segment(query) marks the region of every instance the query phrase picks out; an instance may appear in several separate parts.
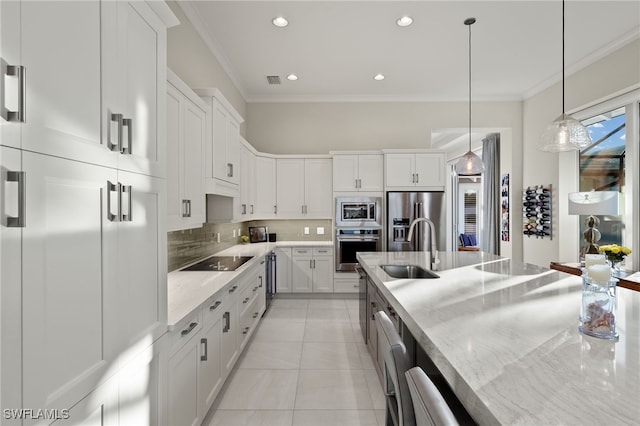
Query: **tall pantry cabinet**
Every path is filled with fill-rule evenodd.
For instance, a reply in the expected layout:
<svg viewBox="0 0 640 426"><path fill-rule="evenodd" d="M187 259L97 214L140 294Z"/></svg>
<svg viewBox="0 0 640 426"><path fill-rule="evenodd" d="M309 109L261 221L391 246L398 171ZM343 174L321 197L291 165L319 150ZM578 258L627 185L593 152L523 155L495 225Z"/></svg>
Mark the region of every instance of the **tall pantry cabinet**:
<svg viewBox="0 0 640 426"><path fill-rule="evenodd" d="M0 53L4 83L0 89L1 220L0 229L0 348L1 378L0 399L4 424L29 424L55 421L82 424L94 418L103 423L157 424L162 418L160 399L163 378L161 338L166 331L166 198L165 166L166 26L178 22L163 2L93 1L75 2L0 2ZM16 410L7 418L5 410ZM47 411L18 411L22 408Z"/></svg>

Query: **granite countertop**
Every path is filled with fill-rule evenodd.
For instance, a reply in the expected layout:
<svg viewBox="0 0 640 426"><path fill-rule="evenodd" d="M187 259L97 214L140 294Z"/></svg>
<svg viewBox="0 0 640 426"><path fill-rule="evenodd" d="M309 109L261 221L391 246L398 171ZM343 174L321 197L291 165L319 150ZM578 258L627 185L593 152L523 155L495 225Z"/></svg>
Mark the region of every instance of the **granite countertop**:
<svg viewBox="0 0 640 426"><path fill-rule="evenodd" d="M289 247L302 246L333 246L333 241L280 241L273 243L240 244L217 253L211 253L211 255L236 256L253 256L255 257L234 271L182 271L178 270L170 272L167 278L168 292L167 296L168 302L168 330L172 330L182 321L196 311L219 292L226 288L242 276L244 272L250 269L270 251L279 246Z"/></svg>
<svg viewBox="0 0 640 426"><path fill-rule="evenodd" d="M618 303L616 317L619 342L614 342L586 336L577 331L581 300L581 278L560 272L480 252L440 253L439 279L392 279L376 265L409 263L429 268L429 256L426 252L384 253L359 253L359 262L402 319L423 349L432 359L468 411L479 424L595 424L635 424L640 415L640 294L625 288L617 288Z"/></svg>

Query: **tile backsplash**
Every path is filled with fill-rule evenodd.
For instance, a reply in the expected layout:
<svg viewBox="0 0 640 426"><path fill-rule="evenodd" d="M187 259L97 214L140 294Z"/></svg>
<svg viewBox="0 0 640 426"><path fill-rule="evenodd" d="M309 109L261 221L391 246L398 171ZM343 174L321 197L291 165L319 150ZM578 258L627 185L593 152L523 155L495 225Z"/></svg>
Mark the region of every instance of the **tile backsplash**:
<svg viewBox="0 0 640 426"><path fill-rule="evenodd" d="M206 223L200 228L168 232L167 236L168 258L168 271L173 271L197 260L219 252L240 243L238 229L241 235L248 235L248 226L266 226L269 233L275 233L278 241L332 241L333 234L332 227L332 220L261 220L249 222L216 224ZM220 233L220 243L216 240ZM304 234L306 229L309 234Z"/></svg>

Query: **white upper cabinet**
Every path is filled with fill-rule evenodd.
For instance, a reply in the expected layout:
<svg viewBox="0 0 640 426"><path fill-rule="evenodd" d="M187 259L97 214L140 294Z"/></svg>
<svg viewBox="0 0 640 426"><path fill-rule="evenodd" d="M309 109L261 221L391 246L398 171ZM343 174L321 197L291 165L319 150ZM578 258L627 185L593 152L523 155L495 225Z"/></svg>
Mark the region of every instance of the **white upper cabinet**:
<svg viewBox="0 0 640 426"><path fill-rule="evenodd" d="M240 151L240 203L234 216L240 221L249 220L256 218L256 193L257 189L256 172L256 155L253 149L241 136Z"/></svg>
<svg viewBox="0 0 640 426"><path fill-rule="evenodd" d="M445 154L440 152L384 152L385 162L386 188L394 190L443 190L445 185Z"/></svg>
<svg viewBox="0 0 640 426"><path fill-rule="evenodd" d="M325 158L277 158L277 188L276 192L277 204L276 217L281 218L332 218L332 172L331 159Z"/></svg>
<svg viewBox="0 0 640 426"><path fill-rule="evenodd" d="M240 140L239 127L244 120L240 115L226 99L218 89L213 88L193 89L210 106L211 138L205 145L205 183L206 193L233 196L239 196L240 170L240 154L239 150Z"/></svg>
<svg viewBox="0 0 640 426"><path fill-rule="evenodd" d="M204 166L204 145L208 136L207 119L208 106L183 82L169 69L168 74L167 99L167 187L168 231L201 227L205 220L204 203L205 199L203 170Z"/></svg>
<svg viewBox="0 0 640 426"><path fill-rule="evenodd" d="M333 190L336 192L358 192L362 191L373 192L378 192L383 191L383 154L333 154Z"/></svg>
<svg viewBox="0 0 640 426"><path fill-rule="evenodd" d="M257 154L256 161L256 218L263 219L275 218L276 214L276 159Z"/></svg>
<svg viewBox="0 0 640 426"><path fill-rule="evenodd" d="M107 156L100 137L100 92L101 63L100 50L101 4L97 1L73 2L1 2L2 67L11 66L13 75L5 77L4 105L7 110L2 112L3 133L0 143L36 152L50 154L97 164L112 166L116 164L116 156ZM17 127L6 120L20 120L17 113L22 113L23 124ZM21 86L24 90L22 101L20 91ZM7 116L9 111L13 113L13 119ZM14 137L5 137L7 131ZM3 69L3 77L8 70Z"/></svg>
<svg viewBox="0 0 640 426"><path fill-rule="evenodd" d="M106 1L101 3L102 15L102 118L102 143L109 149L120 154L117 158L119 169L161 177L165 177L166 153L164 146L165 124L166 68L166 26L145 2Z"/></svg>

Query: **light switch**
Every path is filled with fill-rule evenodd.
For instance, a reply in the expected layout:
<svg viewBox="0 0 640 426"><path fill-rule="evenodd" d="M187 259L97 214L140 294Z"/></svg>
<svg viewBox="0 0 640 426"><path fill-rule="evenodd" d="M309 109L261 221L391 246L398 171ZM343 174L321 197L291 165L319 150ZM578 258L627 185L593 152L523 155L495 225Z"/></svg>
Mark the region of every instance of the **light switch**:
<svg viewBox="0 0 640 426"><path fill-rule="evenodd" d="M310 231L309 227L304 227L304 233L305 235L309 235Z"/></svg>
<svg viewBox="0 0 640 426"><path fill-rule="evenodd" d="M316 232L317 235L324 235L324 227L317 227Z"/></svg>

